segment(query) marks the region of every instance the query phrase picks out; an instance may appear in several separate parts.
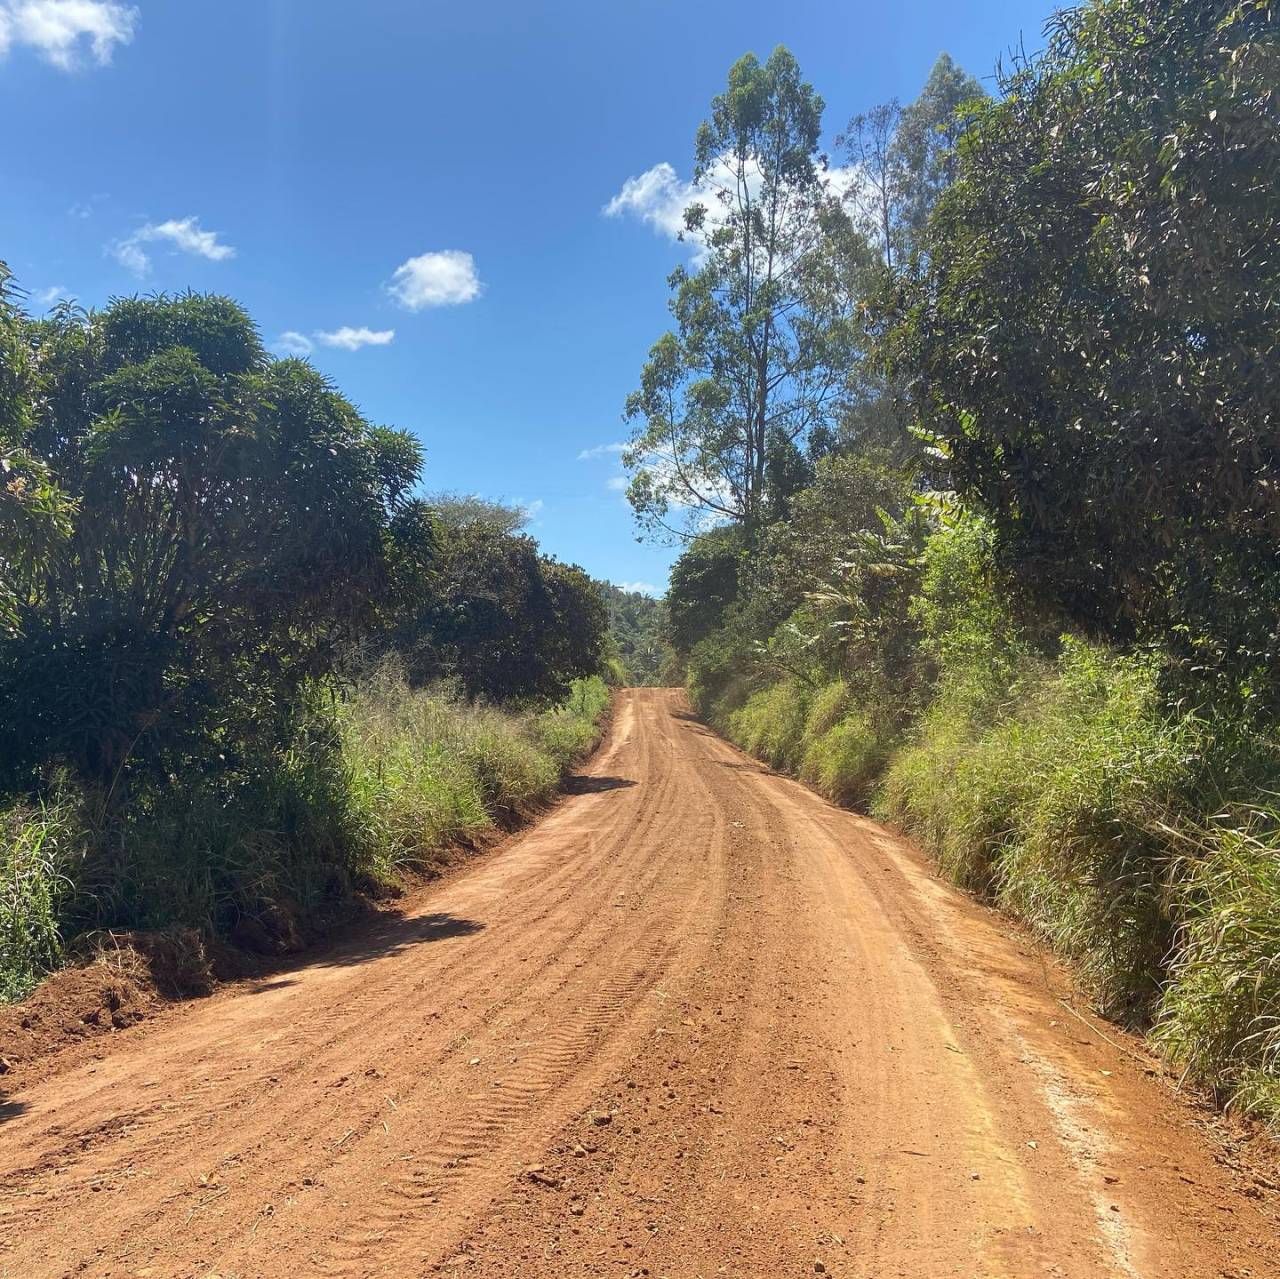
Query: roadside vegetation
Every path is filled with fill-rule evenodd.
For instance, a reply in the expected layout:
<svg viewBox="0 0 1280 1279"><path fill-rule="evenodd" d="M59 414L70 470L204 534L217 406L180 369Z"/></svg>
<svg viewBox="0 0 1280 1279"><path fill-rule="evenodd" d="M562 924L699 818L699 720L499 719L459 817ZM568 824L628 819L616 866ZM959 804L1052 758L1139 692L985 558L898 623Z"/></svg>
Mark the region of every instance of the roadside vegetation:
<svg viewBox="0 0 1280 1279"><path fill-rule="evenodd" d="M991 94L944 55L912 104L887 103L849 121L829 162L818 151L823 104L786 51L738 62L699 137L696 160L706 199L686 219L704 253L672 277L673 329L654 346L632 402L631 499L644 528L683 540L667 600L669 637L699 712L748 750L834 799L891 818L918 838L952 880L1020 917L1070 960L1101 1011L1148 1033L1174 1064L1227 1103L1280 1121L1280 689L1277 464L1280 139L1275 130L1280 27L1269 3L1094 0L1055 19L1044 54L1003 69Z"/></svg>
<svg viewBox="0 0 1280 1279"><path fill-rule="evenodd" d="M620 683L637 687L662 687L680 683L683 673L674 664L672 651L666 637L666 611L664 602L640 591L627 590L611 584L605 584L605 598L618 667L617 674Z"/></svg>
<svg viewBox="0 0 1280 1279"><path fill-rule="evenodd" d="M611 645L600 583L540 553L517 510L472 499L421 496L421 448L411 436L372 425L305 361L271 359L247 315L229 299L194 295L117 300L98 313L63 306L42 320L26 316L0 268L0 823L0 999L21 996L86 933L183 928L267 954L292 950L347 915L360 893L385 893L403 874L516 819L556 790L566 769L592 744L609 697L603 678Z"/></svg>

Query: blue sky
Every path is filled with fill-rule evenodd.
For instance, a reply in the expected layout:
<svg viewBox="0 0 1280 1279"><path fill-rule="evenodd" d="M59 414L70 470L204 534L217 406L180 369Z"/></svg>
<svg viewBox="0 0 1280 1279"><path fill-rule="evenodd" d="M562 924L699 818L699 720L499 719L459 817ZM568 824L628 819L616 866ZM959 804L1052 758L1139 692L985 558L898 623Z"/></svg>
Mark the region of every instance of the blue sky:
<svg viewBox="0 0 1280 1279"><path fill-rule="evenodd" d="M114 294L191 288L229 293L249 307L269 344L304 351L375 421L414 430L427 446L427 486L511 499L530 506L533 531L548 551L615 581L663 587L675 549L636 542L613 445L627 436L620 412L651 344L667 326L665 276L688 252L665 233L691 159L693 134L736 57L787 44L827 103L828 142L851 114L892 96L911 99L943 49L980 78L1020 39L1035 50L1053 5L1035 0L772 0L574 0L570 2L351 0L0 0L0 112L9 124L0 157L0 251L39 310L53 289L97 306ZM626 208L604 212L629 179L648 176Z"/></svg>

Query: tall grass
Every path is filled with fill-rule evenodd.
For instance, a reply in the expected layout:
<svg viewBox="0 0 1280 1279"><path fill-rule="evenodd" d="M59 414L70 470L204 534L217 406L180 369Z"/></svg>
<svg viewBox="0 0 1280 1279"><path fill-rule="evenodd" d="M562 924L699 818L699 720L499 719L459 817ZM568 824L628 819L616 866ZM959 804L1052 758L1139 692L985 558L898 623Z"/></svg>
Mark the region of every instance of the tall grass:
<svg viewBox="0 0 1280 1279"><path fill-rule="evenodd" d="M1267 737L1171 713L1161 694L1156 663L1067 640L1056 658L1024 653L997 666L970 652L945 664L924 713L899 744L886 739L847 682L836 680L814 692L789 680L755 691L739 709L714 717L736 742L776 767L790 769L836 802L871 807L918 838L948 878L1018 916L1068 959L1101 1012L1152 1034L1152 1041L1192 1079L1217 1091L1224 1101L1280 1124L1280 809L1261 806L1259 798L1280 789L1280 748Z"/></svg>
<svg viewBox="0 0 1280 1279"><path fill-rule="evenodd" d="M712 719L736 744L775 768L795 774L836 803L856 805L867 803L889 755L889 742L884 733L856 703L852 688L841 678L815 689L797 680L787 679L750 694L738 708L713 712Z"/></svg>
<svg viewBox="0 0 1280 1279"><path fill-rule="evenodd" d="M359 891L396 883L410 867L429 867L445 849L513 820L553 793L569 765L595 742L610 694L600 678L577 681L565 703L549 709L518 712L468 703L450 688L413 689L390 667L338 700L318 694L301 713L288 749L246 760L222 773L183 778L178 786L136 787L123 808L107 813L97 796L65 788L43 802L0 810L0 1000L19 997L63 959L67 937L90 929L158 929L181 925L263 949L290 950L348 913Z"/></svg>
<svg viewBox="0 0 1280 1279"><path fill-rule="evenodd" d="M62 959L61 917L73 890L73 878L85 855L84 833L74 804L58 790L45 801L0 812L0 1002L22 997Z"/></svg>
<svg viewBox="0 0 1280 1279"><path fill-rule="evenodd" d="M394 877L407 865L424 864L447 845L469 840L551 795L569 763L592 745L598 734L598 721L608 701L608 689L598 677L576 682L566 702L548 710L515 714L490 706L467 704L447 688L411 691L392 670L371 680L346 702L340 713L341 754L349 773L349 793L360 831L361 871L383 881Z"/></svg>
<svg viewBox="0 0 1280 1279"><path fill-rule="evenodd" d="M973 715L962 672L942 691L909 745L892 760L884 784L879 809L918 837L934 853L944 874L968 889L990 894L1072 959L1102 1012L1134 1023L1143 1022L1157 997L1176 923L1166 888L1172 849L1161 825L1187 804L1198 774L1195 736L1162 713L1152 665L1138 659L1118 658L1086 645L1068 644L1056 668L1025 671L1017 694L991 722Z"/></svg>
<svg viewBox="0 0 1280 1279"><path fill-rule="evenodd" d="M1180 924L1168 980L1157 1010L1154 1039L1193 1079L1210 1086L1243 1109L1270 1116L1280 1127L1280 811L1266 808L1219 815L1213 822L1170 832L1181 852L1174 865Z"/></svg>
<svg viewBox="0 0 1280 1279"><path fill-rule="evenodd" d="M798 767L804 750L805 730L812 692L795 680L784 680L766 689L752 694L741 707L728 716L729 735L745 749L776 768L795 771Z"/></svg>

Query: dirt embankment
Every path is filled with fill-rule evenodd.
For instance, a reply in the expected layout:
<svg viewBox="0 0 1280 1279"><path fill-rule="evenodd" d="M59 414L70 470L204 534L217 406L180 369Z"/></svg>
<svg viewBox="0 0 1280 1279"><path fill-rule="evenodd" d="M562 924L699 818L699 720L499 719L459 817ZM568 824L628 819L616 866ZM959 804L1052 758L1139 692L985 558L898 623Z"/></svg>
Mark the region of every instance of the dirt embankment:
<svg viewBox="0 0 1280 1279"><path fill-rule="evenodd" d="M549 1279L566 1275L915 1277L1280 1276L1274 1175L1245 1165L1222 1127L1175 1097L1141 1047L1076 1010L1057 970L1002 920L937 882L910 846L757 766L693 721L672 691L627 693L588 782L527 835L303 965L181 1007L117 1037L111 1053L9 1094L0 1105L0 1275L281 1277L461 1274Z"/></svg>

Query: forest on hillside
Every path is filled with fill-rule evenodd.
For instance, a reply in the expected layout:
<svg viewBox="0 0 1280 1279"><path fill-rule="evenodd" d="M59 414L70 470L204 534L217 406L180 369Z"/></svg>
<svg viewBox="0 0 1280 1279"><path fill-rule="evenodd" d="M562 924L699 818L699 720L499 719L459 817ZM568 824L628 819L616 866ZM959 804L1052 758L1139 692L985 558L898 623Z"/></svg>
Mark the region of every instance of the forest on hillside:
<svg viewBox="0 0 1280 1279"><path fill-rule="evenodd" d="M672 652L667 637L666 611L664 602L645 593L607 584L604 589L612 639L623 682L632 686L659 686L678 681L678 673L672 665Z"/></svg>
<svg viewBox="0 0 1280 1279"><path fill-rule="evenodd" d="M916 101L883 103L840 123L835 153L821 151L824 103L787 49L738 61L695 139L696 201L684 215L695 256L670 276L672 328L655 342L630 401L629 498L646 533L682 544L666 603L668 637L699 711L748 750L842 803L867 806L918 836L950 878L1019 916L1072 961L1099 1009L1144 1030L1183 1072L1241 1108L1280 1116L1280 651L1280 435L1280 130L1280 23L1267 0L1094 0L1057 17L1042 56L1013 56L989 88L943 55Z"/></svg>

